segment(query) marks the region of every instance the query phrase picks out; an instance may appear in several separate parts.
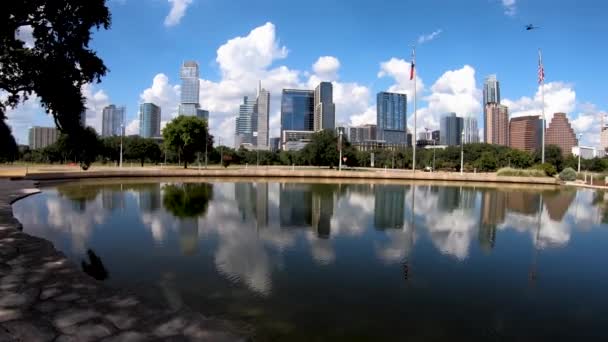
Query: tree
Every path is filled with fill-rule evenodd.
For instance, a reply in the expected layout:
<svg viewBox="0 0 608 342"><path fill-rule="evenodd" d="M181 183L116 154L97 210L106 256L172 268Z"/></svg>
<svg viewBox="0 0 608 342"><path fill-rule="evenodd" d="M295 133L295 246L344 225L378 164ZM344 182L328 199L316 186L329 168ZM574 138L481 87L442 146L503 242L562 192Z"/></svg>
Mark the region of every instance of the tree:
<svg viewBox="0 0 608 342"><path fill-rule="evenodd" d="M322 130L312 135L311 142L305 146L301 152L304 159L309 165L324 166L330 166L331 168L338 163L339 155L338 144L337 142L338 138L333 130Z"/></svg>
<svg viewBox="0 0 608 342"><path fill-rule="evenodd" d="M482 152L482 153L477 163L477 167L481 172L495 171L497 167L497 161L495 155L488 151Z"/></svg>
<svg viewBox="0 0 608 342"><path fill-rule="evenodd" d="M98 136L95 130L91 127L88 127L83 130L61 135L56 144L59 151L64 154L64 159L70 159L79 162L82 169L87 170L92 162L94 162L101 150L101 144Z"/></svg>
<svg viewBox="0 0 608 342"><path fill-rule="evenodd" d="M0 13L0 63L2 70L0 74L0 91L6 92L8 96L0 102L0 120L6 119L6 109L14 107L35 94L44 109L53 116L56 125L63 133L72 134L83 130L79 122L80 115L85 109L82 87L90 82L100 82L101 77L106 74L107 69L103 62L89 46L92 28L101 29L108 29L112 19L104 0L29 0L27 1L4 1ZM31 30L34 42L26 44L18 37ZM83 146L82 141L76 146Z"/></svg>
<svg viewBox="0 0 608 342"><path fill-rule="evenodd" d="M11 162L15 160L18 153L18 148L14 138L11 133L11 129L1 117L0 119L0 162L5 162L7 161Z"/></svg>
<svg viewBox="0 0 608 342"><path fill-rule="evenodd" d="M184 218L187 217L196 217L205 213L209 202L213 196L213 189L212 185L205 183L187 183L183 184L171 184L163 187L163 206L176 217Z"/></svg>
<svg viewBox="0 0 608 342"><path fill-rule="evenodd" d="M187 168L188 163L193 161L196 152L204 152L206 144L208 150L211 150L213 145L213 137L208 132L207 121L193 116L179 116L168 123L163 131L163 135L165 147L181 154L181 158L184 162L184 168Z"/></svg>
<svg viewBox="0 0 608 342"><path fill-rule="evenodd" d="M552 164L556 168L557 172L561 171L563 168L564 157L563 159L562 151L560 147L556 145L545 145L545 163ZM536 151L536 162L541 162L541 151L540 149Z"/></svg>
<svg viewBox="0 0 608 342"><path fill-rule="evenodd" d="M149 139L143 138L137 136L127 138L125 142L125 155L127 159L135 159L140 161L142 168L146 159L149 159L156 162L159 160L161 152L159 146L153 139Z"/></svg>

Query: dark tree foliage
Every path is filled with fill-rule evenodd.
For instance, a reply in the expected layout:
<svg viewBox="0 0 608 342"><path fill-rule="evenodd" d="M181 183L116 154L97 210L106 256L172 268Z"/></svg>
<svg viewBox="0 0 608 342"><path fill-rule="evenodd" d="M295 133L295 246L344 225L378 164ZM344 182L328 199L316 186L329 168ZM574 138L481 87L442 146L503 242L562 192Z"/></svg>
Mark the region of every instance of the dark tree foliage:
<svg viewBox="0 0 608 342"><path fill-rule="evenodd" d="M183 184L171 184L163 187L163 206L176 217L184 218L189 217L196 217L205 214L209 202L213 196L213 188L210 184L204 183L187 183Z"/></svg>
<svg viewBox="0 0 608 342"><path fill-rule="evenodd" d="M206 120L191 116L178 116L166 125L163 131L164 144L166 149L179 153L184 164L184 168L193 161L196 153L205 152L205 146L209 151L213 146L213 136L209 135L207 121Z"/></svg>
<svg viewBox="0 0 608 342"><path fill-rule="evenodd" d="M87 83L98 82L106 74L107 69L103 62L89 46L93 29L108 29L112 18L104 0L20 0L20 1L2 1L0 14L0 90L7 93L7 99L0 102L0 120L6 119L6 109L14 107L31 96L36 95L44 109L53 116L56 125L62 132L70 134L82 130L79 124L79 117L85 108L81 87ZM27 46L16 34L22 35L30 29L34 40L33 46Z"/></svg>
<svg viewBox="0 0 608 342"><path fill-rule="evenodd" d="M11 162L15 160L18 154L18 148L14 138L12 135L10 127L6 124L5 120L0 118L0 162Z"/></svg>
<svg viewBox="0 0 608 342"><path fill-rule="evenodd" d="M160 159L161 151L159 145L152 139L143 138L137 136L133 137L128 137L124 142L124 157L128 159L132 159L140 161L142 168L146 159L156 162Z"/></svg>

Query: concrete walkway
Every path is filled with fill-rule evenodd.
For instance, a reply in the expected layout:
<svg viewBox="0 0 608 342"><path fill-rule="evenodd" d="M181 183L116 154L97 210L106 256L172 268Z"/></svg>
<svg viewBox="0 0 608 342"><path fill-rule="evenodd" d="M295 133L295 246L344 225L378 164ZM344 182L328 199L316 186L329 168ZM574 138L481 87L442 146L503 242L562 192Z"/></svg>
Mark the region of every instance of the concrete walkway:
<svg viewBox="0 0 608 342"><path fill-rule="evenodd" d="M13 217L11 202L39 191L31 181L9 181L0 179L0 341L167 341L245 341L244 329L225 321L210 319L190 310L171 311L146 304L134 295L110 288L88 276L67 260L63 254L55 249L49 241L31 236L21 231L21 224Z"/></svg>

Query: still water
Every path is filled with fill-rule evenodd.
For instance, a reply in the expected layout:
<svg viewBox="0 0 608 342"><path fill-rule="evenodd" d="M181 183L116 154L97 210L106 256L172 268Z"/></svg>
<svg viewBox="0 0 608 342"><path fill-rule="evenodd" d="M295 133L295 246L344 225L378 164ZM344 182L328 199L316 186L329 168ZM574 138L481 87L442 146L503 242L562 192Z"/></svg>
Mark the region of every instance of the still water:
<svg viewBox="0 0 608 342"><path fill-rule="evenodd" d="M608 339L608 193L585 190L514 187L489 188L424 184L326 184L259 182L178 183L174 180L152 183L113 180L100 183L71 183L45 188L43 193L14 203L14 212L28 233L48 239L78 265L89 258L89 250L99 257L107 273L99 278L111 286L129 289L152 301L178 309L185 304L206 314L252 323L260 340L305 341L495 339Z"/></svg>

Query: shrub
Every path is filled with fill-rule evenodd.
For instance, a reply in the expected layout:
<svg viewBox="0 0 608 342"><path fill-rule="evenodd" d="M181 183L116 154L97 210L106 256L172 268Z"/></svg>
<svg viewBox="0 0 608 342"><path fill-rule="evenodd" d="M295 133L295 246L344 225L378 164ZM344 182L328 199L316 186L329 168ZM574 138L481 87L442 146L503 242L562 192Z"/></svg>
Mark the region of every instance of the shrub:
<svg viewBox="0 0 608 342"><path fill-rule="evenodd" d="M543 163L545 164L537 164L532 167L532 169L539 170L543 170L546 174L548 176L552 177L557 174L557 171L554 165L547 163Z"/></svg>
<svg viewBox="0 0 608 342"><path fill-rule="evenodd" d="M546 177L546 175L545 171L536 169L517 169L506 167L498 170L497 175L500 176L504 176L527 177Z"/></svg>
<svg viewBox="0 0 608 342"><path fill-rule="evenodd" d="M559 173L559 178L563 181L575 181L577 176L575 170L569 167L567 167Z"/></svg>

